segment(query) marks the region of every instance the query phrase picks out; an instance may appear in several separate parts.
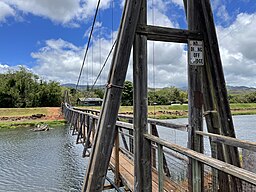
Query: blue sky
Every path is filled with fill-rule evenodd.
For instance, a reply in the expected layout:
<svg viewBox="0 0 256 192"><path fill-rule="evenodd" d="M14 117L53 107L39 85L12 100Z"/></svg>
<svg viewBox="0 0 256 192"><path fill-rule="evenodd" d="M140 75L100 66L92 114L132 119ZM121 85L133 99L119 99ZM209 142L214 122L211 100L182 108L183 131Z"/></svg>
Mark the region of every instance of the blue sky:
<svg viewBox="0 0 256 192"><path fill-rule="evenodd" d="M0 73L3 73L10 69L13 70L17 69L19 65L23 65L47 80L54 80L64 83L76 83L79 71L82 63L85 47L87 43L88 36L97 2L96 0L0 0ZM255 0L211 0L217 30L219 39L220 48L227 84L232 85L243 85L256 87L256 50L254 47L256 43L256 4ZM81 84L92 83L95 79L111 47L113 41L112 37L116 37L122 11L124 0L102 0L94 34L93 35L93 41L90 47L88 57L82 77ZM148 42L149 82L149 86L162 87L175 85L181 87L186 85L187 72L186 71L186 50L185 45L170 43ZM183 0L148 0L148 23L163 26L181 28L186 28L186 22L183 7ZM109 62L99 81L100 84L105 83L108 74ZM132 76L130 63L127 79L131 80Z"/></svg>

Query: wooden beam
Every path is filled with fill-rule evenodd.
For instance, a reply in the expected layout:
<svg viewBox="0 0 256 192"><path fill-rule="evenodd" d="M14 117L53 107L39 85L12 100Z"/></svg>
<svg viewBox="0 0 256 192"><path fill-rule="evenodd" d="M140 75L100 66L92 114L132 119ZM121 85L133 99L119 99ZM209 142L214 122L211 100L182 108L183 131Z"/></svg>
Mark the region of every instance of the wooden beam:
<svg viewBox="0 0 256 192"><path fill-rule="evenodd" d="M231 137L236 137L233 122L229 104L224 75L222 65L219 49L218 43L217 36L214 23L213 15L210 2L209 0L200 0L201 8L201 30L204 35L205 48L205 52L207 60L206 64L207 72L207 76L210 77L211 83L211 89L213 94L215 98L215 103L217 112L218 112L220 128L223 135ZM237 147L229 146L225 146L224 151L224 157L225 161L229 163L240 167L239 153ZM241 183L238 179L231 178L231 187L230 191L235 192L241 190Z"/></svg>
<svg viewBox="0 0 256 192"><path fill-rule="evenodd" d="M152 176L151 153L151 141L144 139L144 133L148 133L147 114L147 106L148 102L147 93L148 86L147 85L147 37L142 34L136 34L135 37L133 47L133 80L134 90L133 95L134 113L134 117L133 121L134 125L134 191L140 192L145 191L152 191ZM147 21L147 0L142 0L139 19L138 24L142 25L146 25Z"/></svg>
<svg viewBox="0 0 256 192"><path fill-rule="evenodd" d="M221 135L209 133L207 133L200 131L196 131L196 135L197 134L204 136L207 136L211 138L212 142L216 142L221 143L227 145L238 147L250 150L256 152L256 142L253 142L241 140L234 138Z"/></svg>
<svg viewBox="0 0 256 192"><path fill-rule="evenodd" d="M169 143L169 142L149 134L145 134L145 137L151 141L162 145L168 148L184 155L188 157L196 160L201 162L202 163L231 175L243 180L254 185L256 185L256 174L252 172L246 170L235 166L207 156L203 154L194 151L176 144Z"/></svg>
<svg viewBox="0 0 256 192"><path fill-rule="evenodd" d="M202 34L199 32L190 30L180 29L171 28L155 26L147 25L139 25L136 31L139 34L146 35L148 40L157 41L171 42L182 43L187 43L188 38L189 39L202 40L203 38Z"/></svg>
<svg viewBox="0 0 256 192"><path fill-rule="evenodd" d="M194 131L203 131L203 117L202 113L203 107L203 98L202 73L204 65L192 65L190 59L190 49L188 55L188 91L189 121L189 125L191 128L190 136L191 136L190 142L191 146L190 145L191 149L203 154L203 140L202 136L194 134ZM190 176L192 187L193 192L199 192L203 191L204 184L203 165L199 162L193 159L190 162L190 171L191 175ZM200 11L200 7L197 0L189 0L187 6L188 30L195 31L200 30L200 24L199 22L201 18L199 13ZM195 39L190 39L193 40Z"/></svg>
<svg viewBox="0 0 256 192"><path fill-rule="evenodd" d="M127 71L131 50L134 39L136 27L137 27L138 20L141 7L141 0L135 0L131 1L126 1L125 4L121 24L119 30L118 36L118 40L114 50L113 57L109 74L107 89L106 89L103 103L94 143L91 153L83 186L82 191L91 192L95 192L102 191L103 189L105 178L110 160L112 150L114 143L116 125L116 121L120 104L122 90L124 83Z"/></svg>

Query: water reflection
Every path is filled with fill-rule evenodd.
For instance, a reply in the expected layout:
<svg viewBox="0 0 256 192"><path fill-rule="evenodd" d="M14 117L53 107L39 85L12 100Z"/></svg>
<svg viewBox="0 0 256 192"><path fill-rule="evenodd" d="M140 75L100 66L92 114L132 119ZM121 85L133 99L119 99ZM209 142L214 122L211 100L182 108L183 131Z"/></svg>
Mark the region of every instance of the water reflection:
<svg viewBox="0 0 256 192"><path fill-rule="evenodd" d="M82 183L85 171L85 166L86 164L85 159L81 158L82 150L81 146L75 144L75 137L73 137L67 132L69 131L67 127L59 127L46 132L33 132L26 128L22 128L11 130L0 131L0 168L0 191L81 191Z"/></svg>
<svg viewBox="0 0 256 192"><path fill-rule="evenodd" d="M82 184L85 173L86 164L88 159L84 159L81 157L82 153L82 145L76 145L75 140L76 138L69 133L68 127L59 127L46 132L33 132L28 128L23 128L3 130L0 131L0 191L6 192L12 191L14 192L19 191L66 191L81 191ZM256 135L256 115L251 115L249 116L235 116L234 121L236 132L238 138L256 142L255 134ZM170 129L163 129L159 128L159 133L161 137L172 142L185 146L187 145L187 133L179 131L174 131ZM170 120L177 123L183 123L187 124L187 119Z"/></svg>

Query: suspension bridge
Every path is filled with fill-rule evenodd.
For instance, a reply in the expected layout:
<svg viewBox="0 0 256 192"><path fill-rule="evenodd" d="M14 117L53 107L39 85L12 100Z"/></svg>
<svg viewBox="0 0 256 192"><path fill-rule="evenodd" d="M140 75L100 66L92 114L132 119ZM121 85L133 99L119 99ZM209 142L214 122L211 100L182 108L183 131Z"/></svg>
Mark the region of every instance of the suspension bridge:
<svg viewBox="0 0 256 192"><path fill-rule="evenodd" d="M195 192L206 191L238 192L243 191L256 191L256 174L243 168L238 148L245 149L256 153L256 143L237 139L228 102L227 93L212 12L210 0L184 0L184 9L187 17L188 29L178 29L156 26L147 24L147 0L127 0L124 7L123 14L117 38L103 64L103 68L113 50L113 55L101 111L76 108L71 105L67 92L62 106L63 113L69 124L73 134L77 136L77 142L84 145L83 157L89 157L89 164L88 164L82 190L88 192L100 191L113 188L118 191L191 191ZM147 79L147 40L180 43L188 43L188 77L189 113L188 124L184 125L156 120L147 118L147 92L148 88ZM133 72L134 94L134 107L133 116L118 115L122 90L126 76L132 47L133 47ZM171 130L179 132L185 140L179 144L171 142L172 138L168 138L167 133ZM99 0L96 11L84 59L77 82L78 87L83 69L100 2ZM210 154L205 153L204 138L210 139ZM203 115L206 121L207 128L203 130ZM107 173L111 170L115 174L111 179ZM97 78L101 74L102 68Z"/></svg>

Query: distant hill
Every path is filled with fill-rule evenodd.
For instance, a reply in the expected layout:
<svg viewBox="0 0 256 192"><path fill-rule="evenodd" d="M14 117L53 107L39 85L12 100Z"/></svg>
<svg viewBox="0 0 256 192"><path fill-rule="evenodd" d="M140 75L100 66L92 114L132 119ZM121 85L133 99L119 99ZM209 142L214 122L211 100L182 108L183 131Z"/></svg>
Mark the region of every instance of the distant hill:
<svg viewBox="0 0 256 192"><path fill-rule="evenodd" d="M244 94L254 92L256 92L256 88L244 86L227 86L228 93L231 94Z"/></svg>
<svg viewBox="0 0 256 192"><path fill-rule="evenodd" d="M242 86L227 86L228 93L231 94L244 94L254 92L256 92L256 88L252 87ZM63 84L60 86L71 88L76 88L76 84ZM105 88L105 85L95 85L94 89L101 89ZM80 85L79 84L78 89L83 90L87 89L87 85ZM187 87L179 87L179 89L183 91L187 91ZM151 91L155 90L154 89L149 87L148 89ZM92 85L88 85L89 89L90 89ZM157 90L159 90L162 88L155 88Z"/></svg>
<svg viewBox="0 0 256 192"><path fill-rule="evenodd" d="M61 86L63 87L72 88L76 88L76 84L62 84ZM83 90L87 89L87 85L78 85L78 89ZM105 87L105 85L95 85L94 88L97 89L101 89ZM88 85L89 90L92 86L93 85Z"/></svg>
<svg viewBox="0 0 256 192"><path fill-rule="evenodd" d="M228 93L231 94L245 94L253 92L256 92L256 88L252 87L242 86L229 86L228 84L227 89ZM187 91L187 87L181 87L178 89L181 89L183 91Z"/></svg>

